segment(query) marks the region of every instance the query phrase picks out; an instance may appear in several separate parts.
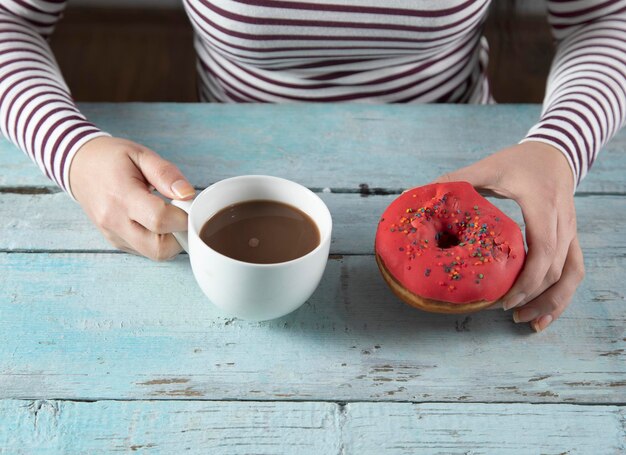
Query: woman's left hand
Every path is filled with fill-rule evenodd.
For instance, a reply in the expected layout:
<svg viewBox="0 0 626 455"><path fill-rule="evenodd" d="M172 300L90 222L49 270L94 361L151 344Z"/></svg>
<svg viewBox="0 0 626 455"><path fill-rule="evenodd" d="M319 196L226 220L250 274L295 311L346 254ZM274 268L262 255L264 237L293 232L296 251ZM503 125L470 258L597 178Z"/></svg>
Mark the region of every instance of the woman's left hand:
<svg viewBox="0 0 626 455"><path fill-rule="evenodd" d="M504 310L515 308L513 318L515 322L529 322L535 331L544 330L550 323L557 319L569 304L584 275L583 255L578 241L573 193L574 181L571 169L564 155L552 146L538 142L525 142L497 152L469 166L441 176L436 182L467 181L478 189L486 190L498 196L515 200L521 208L526 226L527 257L522 271L511 289L502 299Z"/></svg>

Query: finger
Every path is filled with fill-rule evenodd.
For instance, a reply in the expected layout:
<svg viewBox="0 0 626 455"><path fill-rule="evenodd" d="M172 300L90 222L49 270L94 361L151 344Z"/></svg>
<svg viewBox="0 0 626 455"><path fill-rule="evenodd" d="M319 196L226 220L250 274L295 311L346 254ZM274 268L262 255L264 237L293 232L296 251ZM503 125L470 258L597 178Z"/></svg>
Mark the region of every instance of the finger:
<svg viewBox="0 0 626 455"><path fill-rule="evenodd" d="M543 330L551 323L558 318L569 304L577 288L584 276L584 270L583 255L576 237L570 244L562 278L545 292L523 307L515 310L513 314L513 320L517 323L530 322L534 330L538 332Z"/></svg>
<svg viewBox="0 0 626 455"><path fill-rule="evenodd" d="M151 194L145 186L136 180L125 193L127 200L129 217L153 233L160 234L183 231L187 230L187 214L182 210L168 203L154 194Z"/></svg>
<svg viewBox="0 0 626 455"><path fill-rule="evenodd" d="M102 234L109 243L115 248L122 251L131 253L134 251L127 243L127 242L114 232L107 229L98 228Z"/></svg>
<svg viewBox="0 0 626 455"><path fill-rule="evenodd" d="M128 220L129 221L122 235L131 248L132 248L142 255L155 261L163 261L171 259L177 255L182 249L172 234L157 234L148 230L134 221Z"/></svg>
<svg viewBox="0 0 626 455"><path fill-rule="evenodd" d="M141 254L125 243L123 244L122 244L117 247L119 250L129 254L140 256L142 256Z"/></svg>
<svg viewBox="0 0 626 455"><path fill-rule="evenodd" d="M541 285L521 302L516 306L519 307L531 301L540 295L561 279L571 243L576 235L576 225L569 223L562 221L568 218L562 215L557 217L557 245L554 259L547 272Z"/></svg>
<svg viewBox="0 0 626 455"><path fill-rule="evenodd" d="M143 174L149 184L153 185L160 193L169 198L174 199L189 199L195 195L195 191L192 185L186 179L178 168L170 162L162 158L156 153L146 148L142 148L140 152L133 156L132 159Z"/></svg>
<svg viewBox="0 0 626 455"><path fill-rule="evenodd" d="M549 205L535 205L528 207L520 203L526 226L526 239L528 246L528 253L521 273L512 287L503 299L504 303L503 308L507 310L517 306L523 302L539 288L544 280L548 271L554 260L557 249L557 222L552 209Z"/></svg>

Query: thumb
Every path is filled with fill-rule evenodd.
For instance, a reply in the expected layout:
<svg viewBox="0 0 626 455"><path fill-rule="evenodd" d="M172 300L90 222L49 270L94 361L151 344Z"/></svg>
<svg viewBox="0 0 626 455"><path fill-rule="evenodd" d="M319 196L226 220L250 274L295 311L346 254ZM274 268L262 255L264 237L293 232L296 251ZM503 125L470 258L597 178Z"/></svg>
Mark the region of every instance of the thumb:
<svg viewBox="0 0 626 455"><path fill-rule="evenodd" d="M491 182L488 174L479 161L470 165L442 175L435 179L432 183L444 183L460 181L464 181L469 183L476 188L488 188Z"/></svg>
<svg viewBox="0 0 626 455"><path fill-rule="evenodd" d="M142 149L142 152L138 154L136 164L149 184L155 187L158 192L171 199L178 199L182 200L190 198L195 195L195 190L175 165L168 161L162 158L156 153L148 149Z"/></svg>

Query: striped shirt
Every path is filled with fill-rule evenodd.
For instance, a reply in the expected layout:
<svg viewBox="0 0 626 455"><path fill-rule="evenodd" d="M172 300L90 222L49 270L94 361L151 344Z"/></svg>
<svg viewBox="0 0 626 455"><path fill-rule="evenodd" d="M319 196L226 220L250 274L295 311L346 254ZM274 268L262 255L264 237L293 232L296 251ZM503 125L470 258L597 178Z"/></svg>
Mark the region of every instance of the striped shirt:
<svg viewBox="0 0 626 455"><path fill-rule="evenodd" d="M201 100L219 102L323 102L418 103L437 102L486 104L492 102L487 77L488 45L481 31L491 0L261 0L182 0L195 32ZM547 0L549 22L558 46L549 76L541 117L522 141L540 141L554 146L566 156L578 184L587 173L600 149L626 121L626 0ZM0 7L0 127L4 135L28 155L46 175L71 194L67 179L71 160L85 141L107 134L88 121L77 109L46 41L65 8L66 0L2 0Z"/></svg>

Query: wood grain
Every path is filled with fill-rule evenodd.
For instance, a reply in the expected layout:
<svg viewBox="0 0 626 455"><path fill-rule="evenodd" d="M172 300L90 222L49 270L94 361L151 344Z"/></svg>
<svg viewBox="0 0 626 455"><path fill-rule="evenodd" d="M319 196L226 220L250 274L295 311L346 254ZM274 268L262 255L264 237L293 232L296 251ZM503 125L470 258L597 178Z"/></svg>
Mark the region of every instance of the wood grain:
<svg viewBox="0 0 626 455"><path fill-rule="evenodd" d="M0 251L114 251L113 247L106 241L77 204L72 201L63 193L48 194L1 194L0 200ZM373 254L373 242L378 218L397 195L363 197L358 194L319 193L329 208L334 222L331 250L332 254ZM582 246L585 251L605 247L607 254L626 254L626 239L623 233L623 227L626 223L626 214L623 209L625 200L622 196L588 196L575 199L578 218L578 229ZM491 198L489 200L514 219L524 229L522 212L513 201Z"/></svg>
<svg viewBox="0 0 626 455"><path fill-rule="evenodd" d="M624 408L611 406L596 407L563 405L460 404L395 404L360 403L347 406L343 433L346 439L344 444L349 454L390 454L394 455L429 454L580 454L621 454L626 449L624 429Z"/></svg>
<svg viewBox="0 0 626 455"><path fill-rule="evenodd" d="M337 405L330 403L194 402L134 401L129 402L103 401L93 403L52 401L25 401L1 400L0 405L0 453L9 455L54 454L148 453L153 454L262 454L293 453L314 455L339 453L340 443L337 416Z"/></svg>
<svg viewBox="0 0 626 455"><path fill-rule="evenodd" d="M536 105L507 105L491 106L445 105L289 105L147 104L103 104L81 104L82 111L103 129L115 135L132 139L150 147L177 164L194 185L202 187L221 179L235 175L261 173L286 177L310 187L359 189L361 184L370 188L399 189L424 184L441 174L469 164L499 149L518 142L538 119L540 108ZM626 193L626 153L626 131L622 131L607 145L595 164L592 173L578 189L582 192ZM52 185L25 156L8 143L0 142L0 187Z"/></svg>
<svg viewBox="0 0 626 455"><path fill-rule="evenodd" d="M102 253L0 254L0 391L2 398L125 399L260 399L432 401L626 403L626 314L623 272L626 267L626 256L600 250L586 254L587 277L567 311L549 331L534 335L526 324L516 325L504 311L487 311L466 317L422 313L399 302L386 287L371 255L332 257L318 290L302 308L282 319L254 324L225 316L212 307L195 283L186 256L168 263L156 263L131 255Z"/></svg>
<svg viewBox="0 0 626 455"><path fill-rule="evenodd" d="M624 408L614 406L498 404L464 404L354 403L347 404L307 402L238 402L114 401L82 402L1 400L0 405L0 454L25 455L33 453L54 454L134 453L168 454L175 453L204 454L354 454L466 454L495 453L507 455L535 453L552 454L619 454L626 449L623 438Z"/></svg>
<svg viewBox="0 0 626 455"><path fill-rule="evenodd" d="M606 148L575 198L587 276L564 315L547 332L535 334L525 325L512 324L510 313L492 310L466 316L425 314L400 303L389 291L377 271L372 251L376 219L399 190L427 182L441 173L469 163L519 139L538 117L538 106L246 106L151 104L104 105L86 104L83 110L107 131L145 143L178 164L195 185L201 188L222 178L245 173L266 173L291 178L316 190L329 206L335 222L331 258L319 289L301 309L274 322L248 323L219 313L203 296L192 277L186 255L164 264L113 251L74 202L48 182L22 153L0 140L0 454L128 452L171 453L189 448L188 453L336 453L340 454L471 453L621 453L625 451L626 355L626 238L623 233L626 160L626 133L620 133ZM494 202L522 225L521 213L512 201Z"/></svg>

